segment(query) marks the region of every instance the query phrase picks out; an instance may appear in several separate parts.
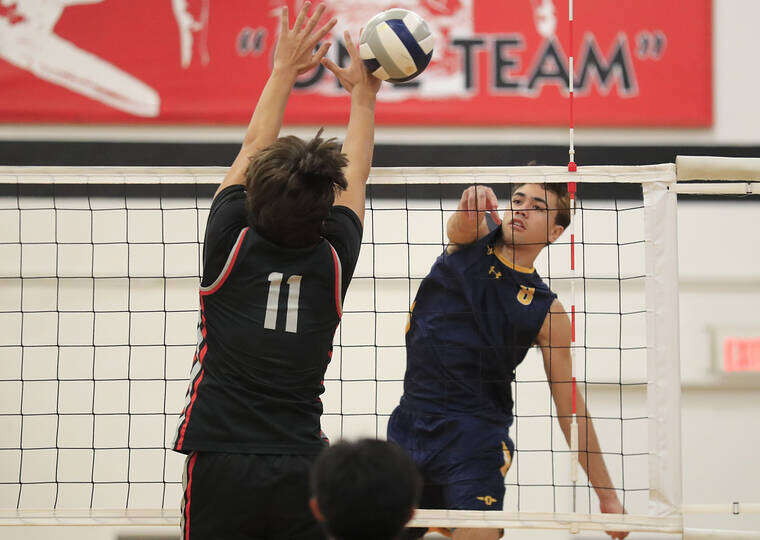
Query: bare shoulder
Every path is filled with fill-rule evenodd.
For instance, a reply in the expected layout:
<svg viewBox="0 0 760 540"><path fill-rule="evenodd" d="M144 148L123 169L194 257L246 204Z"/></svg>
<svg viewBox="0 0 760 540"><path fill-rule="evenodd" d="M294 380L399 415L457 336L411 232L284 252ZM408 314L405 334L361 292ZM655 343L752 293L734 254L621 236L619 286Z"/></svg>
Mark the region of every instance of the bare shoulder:
<svg viewBox="0 0 760 540"><path fill-rule="evenodd" d="M539 345L546 345L553 341L556 345L558 340L569 341L571 332L571 322L567 312L559 299L555 299L552 303L543 323L536 340Z"/></svg>

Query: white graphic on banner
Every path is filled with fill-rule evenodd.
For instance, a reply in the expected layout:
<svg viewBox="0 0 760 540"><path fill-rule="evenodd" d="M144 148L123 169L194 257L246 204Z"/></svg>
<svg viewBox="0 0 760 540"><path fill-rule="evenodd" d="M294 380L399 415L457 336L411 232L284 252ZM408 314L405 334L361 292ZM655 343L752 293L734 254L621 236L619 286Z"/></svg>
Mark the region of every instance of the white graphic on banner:
<svg viewBox="0 0 760 540"><path fill-rule="evenodd" d="M154 89L123 70L55 34L53 30L66 6L98 3L103 0L0 0L3 6L14 8L14 21L7 17L0 17L0 58L43 79L127 113L145 117L157 117L160 109L160 97Z"/></svg>
<svg viewBox="0 0 760 540"><path fill-rule="evenodd" d="M539 35L546 39L554 37L557 25L556 9L552 0L531 0L536 30Z"/></svg>
<svg viewBox="0 0 760 540"><path fill-rule="evenodd" d="M187 0L172 0L172 8L179 31L180 37L181 64L183 68L188 68L192 60L194 44L194 34L200 34L200 47L201 63L205 66L209 64L210 58L207 42L208 38L209 4L210 0L202 0L201 14L197 20L193 17L188 8L188 4Z"/></svg>

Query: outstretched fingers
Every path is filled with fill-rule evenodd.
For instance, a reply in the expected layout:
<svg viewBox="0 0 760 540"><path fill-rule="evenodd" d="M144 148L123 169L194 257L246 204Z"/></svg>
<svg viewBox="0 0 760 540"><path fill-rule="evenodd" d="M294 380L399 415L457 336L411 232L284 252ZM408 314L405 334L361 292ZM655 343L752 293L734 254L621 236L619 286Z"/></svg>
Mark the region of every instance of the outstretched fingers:
<svg viewBox="0 0 760 540"><path fill-rule="evenodd" d="M281 14L281 28L280 34L282 35L288 32L290 28L289 17L289 10L287 5L282 7Z"/></svg>
<svg viewBox="0 0 760 540"><path fill-rule="evenodd" d="M311 61L310 61L308 66L308 70L312 69L315 67L323 60L331 45L330 41L322 44L313 56Z"/></svg>
<svg viewBox="0 0 760 540"><path fill-rule="evenodd" d="M322 65L323 65L337 77L338 77L340 72L342 68L329 58L323 57L321 60Z"/></svg>
<svg viewBox="0 0 760 540"><path fill-rule="evenodd" d="M320 4L312 15L309 19L304 29L303 30L306 35L310 34L316 26L325 10L325 4Z"/></svg>
<svg viewBox="0 0 760 540"><path fill-rule="evenodd" d="M309 7L311 6L311 2L307 1L303 5L299 13L293 26L293 31L298 32L300 31L306 19Z"/></svg>
<svg viewBox="0 0 760 540"><path fill-rule="evenodd" d="M352 61L354 62L358 62L360 61L358 49L354 43L348 31L344 31L344 38L347 50L349 54Z"/></svg>
<svg viewBox="0 0 760 540"><path fill-rule="evenodd" d="M337 18L332 18L321 28L315 33L309 41L310 48L312 48L333 29L337 22Z"/></svg>

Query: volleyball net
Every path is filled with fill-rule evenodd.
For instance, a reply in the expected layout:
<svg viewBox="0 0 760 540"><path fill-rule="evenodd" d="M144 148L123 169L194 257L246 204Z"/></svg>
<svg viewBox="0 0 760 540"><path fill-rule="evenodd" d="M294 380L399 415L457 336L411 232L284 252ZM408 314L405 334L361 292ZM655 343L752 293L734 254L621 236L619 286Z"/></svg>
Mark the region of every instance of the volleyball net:
<svg viewBox="0 0 760 540"><path fill-rule="evenodd" d="M626 515L603 515L588 479L573 466L576 451L563 438L538 351L532 350L518 369L512 388L516 414L511 434L518 449L505 479L506 494L503 512L419 511L415 523L420 526L486 526L682 532L676 193L760 193L753 161L698 161L639 167L581 167L573 174L562 167L373 169L369 185L363 244L325 380L323 429L331 439L385 436L387 420L400 399L405 367L404 330L417 287L447 243L445 224L466 185L486 184L507 202L512 183L574 182L577 186L573 227L540 255L534 266L574 317L573 375L591 413L606 463ZM171 450L172 438L184 400L195 343L203 239L211 198L226 168L0 168L0 524L96 523L178 524L183 456ZM680 180L723 178L736 182L683 184Z"/></svg>

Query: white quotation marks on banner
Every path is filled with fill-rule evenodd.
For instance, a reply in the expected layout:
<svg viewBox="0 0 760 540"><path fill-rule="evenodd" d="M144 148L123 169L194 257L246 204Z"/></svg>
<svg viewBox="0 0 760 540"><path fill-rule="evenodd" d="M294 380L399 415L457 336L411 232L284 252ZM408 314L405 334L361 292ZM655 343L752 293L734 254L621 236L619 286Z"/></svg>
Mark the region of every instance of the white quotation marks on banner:
<svg viewBox="0 0 760 540"><path fill-rule="evenodd" d="M248 27L244 27L238 34L236 42L236 48L239 56L245 56L249 55L258 56L265 50L266 44L266 39L268 34L267 29L262 27L255 29Z"/></svg>
<svg viewBox="0 0 760 540"><path fill-rule="evenodd" d="M638 33L636 37L636 57L641 60L649 59L658 60L662 58L667 44L667 36L659 29L654 31L643 31Z"/></svg>

